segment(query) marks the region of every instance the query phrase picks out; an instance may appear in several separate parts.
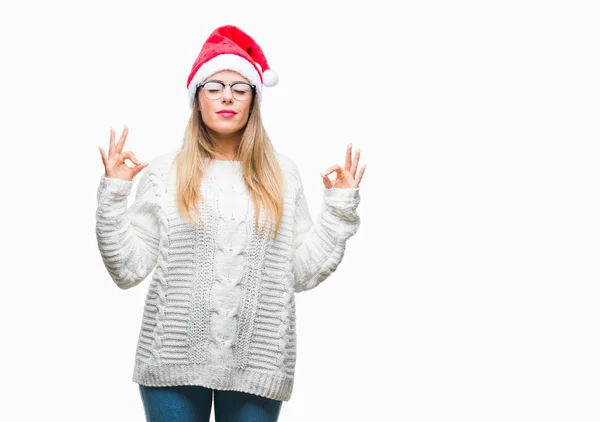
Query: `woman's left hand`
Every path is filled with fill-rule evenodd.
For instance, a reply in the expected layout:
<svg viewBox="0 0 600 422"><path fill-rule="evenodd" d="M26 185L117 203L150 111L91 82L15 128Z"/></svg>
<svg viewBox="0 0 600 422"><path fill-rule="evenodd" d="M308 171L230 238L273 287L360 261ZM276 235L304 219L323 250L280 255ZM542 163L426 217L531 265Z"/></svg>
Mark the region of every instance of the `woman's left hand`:
<svg viewBox="0 0 600 422"><path fill-rule="evenodd" d="M321 173L324 185L327 189L334 188L357 188L361 180L366 167L364 164L357 173L357 169L360 156L360 149L357 149L354 156L354 161L352 158L352 144L348 144L346 151L346 158L345 165L343 169L337 164L330 167L323 173ZM336 176L333 181L329 179L328 175L334 172Z"/></svg>

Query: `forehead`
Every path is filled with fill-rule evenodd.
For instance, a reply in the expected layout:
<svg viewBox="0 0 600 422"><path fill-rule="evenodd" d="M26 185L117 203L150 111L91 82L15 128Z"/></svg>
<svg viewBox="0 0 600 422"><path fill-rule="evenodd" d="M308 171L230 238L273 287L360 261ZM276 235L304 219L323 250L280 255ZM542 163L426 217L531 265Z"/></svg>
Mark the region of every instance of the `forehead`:
<svg viewBox="0 0 600 422"><path fill-rule="evenodd" d="M225 70L214 73L205 80L209 80L214 79L220 80L226 83L238 82L242 81L243 82L249 82L247 79L237 72L229 70Z"/></svg>

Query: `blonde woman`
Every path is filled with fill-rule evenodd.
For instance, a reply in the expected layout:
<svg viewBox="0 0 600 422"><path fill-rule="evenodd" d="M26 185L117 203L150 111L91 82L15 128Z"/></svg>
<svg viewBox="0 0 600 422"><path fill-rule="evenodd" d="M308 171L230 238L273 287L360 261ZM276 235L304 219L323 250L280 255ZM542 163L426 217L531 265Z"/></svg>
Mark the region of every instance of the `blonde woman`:
<svg viewBox="0 0 600 422"><path fill-rule="evenodd" d="M277 421L283 401L290 400L294 378L296 345L294 294L317 286L331 274L341 262L348 240L359 228L359 184L366 166L358 167L360 151L347 147L344 166L333 165L322 174L324 207L315 222L311 218L298 169L292 159L275 151L261 121L260 106L263 87L276 85L277 79L258 44L248 35L232 25L217 28L205 42L193 66L187 82L191 113L181 148L154 158L150 163L140 162L132 151L123 151L128 132L127 126L115 144L115 131L111 129L108 153L99 147L105 169L97 193L98 202L96 231L99 250L111 278L122 289L134 288L153 272L146 298L136 353L133 381L138 383L147 421L209 421L213 402L216 422ZM133 205L126 207L135 176L141 172ZM129 168L127 158L135 165Z"/></svg>

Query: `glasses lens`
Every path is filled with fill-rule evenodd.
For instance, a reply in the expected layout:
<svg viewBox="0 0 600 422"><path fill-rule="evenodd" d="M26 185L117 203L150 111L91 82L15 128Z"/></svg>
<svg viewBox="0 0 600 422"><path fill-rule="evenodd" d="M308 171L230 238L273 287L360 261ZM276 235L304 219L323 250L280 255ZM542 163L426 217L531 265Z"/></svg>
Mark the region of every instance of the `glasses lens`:
<svg viewBox="0 0 600 422"><path fill-rule="evenodd" d="M232 91L234 98L238 100L239 101L245 101L251 98L252 94L252 89L250 85L245 83L234 83L232 86Z"/></svg>
<svg viewBox="0 0 600 422"><path fill-rule="evenodd" d="M218 99L222 96L223 87L220 83L214 82L207 82L203 87L205 94L206 98L213 100Z"/></svg>

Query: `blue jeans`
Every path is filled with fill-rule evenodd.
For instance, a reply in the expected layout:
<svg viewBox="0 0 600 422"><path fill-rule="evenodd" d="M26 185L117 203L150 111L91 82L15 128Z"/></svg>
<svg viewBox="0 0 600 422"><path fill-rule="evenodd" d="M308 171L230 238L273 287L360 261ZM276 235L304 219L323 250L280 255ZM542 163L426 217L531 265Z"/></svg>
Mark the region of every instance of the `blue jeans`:
<svg viewBox="0 0 600 422"><path fill-rule="evenodd" d="M282 401L267 398L252 394L235 391L219 390L196 386L153 387L139 385L139 387L147 422L209 422L214 394L215 416L215 422L276 422L282 405Z"/></svg>

